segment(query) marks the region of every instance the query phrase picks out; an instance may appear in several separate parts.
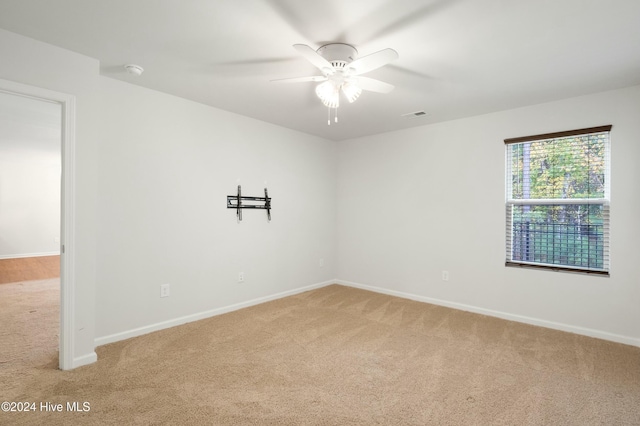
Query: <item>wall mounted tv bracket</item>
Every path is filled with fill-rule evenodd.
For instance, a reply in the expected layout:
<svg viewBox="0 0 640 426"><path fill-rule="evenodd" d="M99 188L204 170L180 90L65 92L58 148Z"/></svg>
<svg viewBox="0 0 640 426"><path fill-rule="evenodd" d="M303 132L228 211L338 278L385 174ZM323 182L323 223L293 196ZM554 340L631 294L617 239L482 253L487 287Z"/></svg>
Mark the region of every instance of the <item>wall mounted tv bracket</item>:
<svg viewBox="0 0 640 426"><path fill-rule="evenodd" d="M242 209L267 209L267 217L270 222L271 218L271 199L268 195L267 188L264 188L264 197L242 196L241 193L241 185L238 185L237 190L237 195L227 195L227 208L231 208L236 209L236 214L239 221L242 221Z"/></svg>

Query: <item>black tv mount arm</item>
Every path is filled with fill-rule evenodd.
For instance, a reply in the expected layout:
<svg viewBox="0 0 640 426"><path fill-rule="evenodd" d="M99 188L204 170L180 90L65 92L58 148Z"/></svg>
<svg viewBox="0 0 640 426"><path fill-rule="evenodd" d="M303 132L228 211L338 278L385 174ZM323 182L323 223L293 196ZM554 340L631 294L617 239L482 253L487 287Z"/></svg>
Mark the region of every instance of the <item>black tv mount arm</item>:
<svg viewBox="0 0 640 426"><path fill-rule="evenodd" d="M236 209L236 214L239 221L242 221L242 209L267 209L267 217L270 222L271 218L271 199L268 195L267 188L264 188L264 197L242 196L241 193L241 185L238 185L237 190L237 195L227 195L227 208L231 208ZM249 202L248 204L243 202Z"/></svg>

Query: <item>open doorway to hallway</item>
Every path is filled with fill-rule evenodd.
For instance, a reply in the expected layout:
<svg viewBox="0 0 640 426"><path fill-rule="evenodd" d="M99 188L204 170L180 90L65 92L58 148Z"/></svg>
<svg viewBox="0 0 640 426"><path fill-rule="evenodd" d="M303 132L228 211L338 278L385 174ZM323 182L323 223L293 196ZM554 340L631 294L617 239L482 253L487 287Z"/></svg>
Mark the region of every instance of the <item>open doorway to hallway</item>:
<svg viewBox="0 0 640 426"><path fill-rule="evenodd" d="M3 325L0 332L3 344L0 350L0 364L15 364L33 367L47 364L57 367L60 336L60 262L62 109L59 103L8 93L0 92L0 320Z"/></svg>

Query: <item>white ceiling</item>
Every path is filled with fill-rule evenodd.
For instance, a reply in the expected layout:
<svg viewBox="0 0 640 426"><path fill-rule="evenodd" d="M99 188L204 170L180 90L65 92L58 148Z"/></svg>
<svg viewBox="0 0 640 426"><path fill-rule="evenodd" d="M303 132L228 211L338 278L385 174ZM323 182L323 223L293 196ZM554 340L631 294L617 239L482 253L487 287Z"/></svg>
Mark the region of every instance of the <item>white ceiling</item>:
<svg viewBox="0 0 640 426"><path fill-rule="evenodd" d="M341 140L549 101L583 94L640 84L640 0L224 0L0 0L0 27L98 59L104 75L329 139ZM399 60L366 75L397 86L389 95L366 92L353 104L343 102L339 110L340 123L327 126L327 110L314 95L314 83L276 84L269 80L319 74L318 70L298 55L291 45L301 43L316 48L331 41L353 44L362 56L390 47L399 52ZM140 78L129 75L121 67L129 62L141 65L146 70ZM401 115L423 109L428 116L408 120Z"/></svg>

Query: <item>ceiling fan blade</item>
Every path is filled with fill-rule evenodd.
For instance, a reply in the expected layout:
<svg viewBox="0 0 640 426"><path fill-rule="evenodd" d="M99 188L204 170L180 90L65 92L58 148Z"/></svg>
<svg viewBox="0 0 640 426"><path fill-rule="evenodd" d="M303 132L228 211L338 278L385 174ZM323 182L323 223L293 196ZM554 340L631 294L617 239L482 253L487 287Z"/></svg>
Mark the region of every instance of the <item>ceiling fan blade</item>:
<svg viewBox="0 0 640 426"><path fill-rule="evenodd" d="M382 50L358 59L348 64L349 69L352 69L352 75L359 75L381 67L400 57L394 49L387 48Z"/></svg>
<svg viewBox="0 0 640 426"><path fill-rule="evenodd" d="M333 38L339 40L352 40L361 46L385 36L391 35L409 30L411 26L426 25L428 19L463 1L464 0L433 0L421 2L414 0L396 0L394 1L386 2L380 7L363 16L359 21L353 23L342 32ZM380 23L388 23L381 27Z"/></svg>
<svg viewBox="0 0 640 426"><path fill-rule="evenodd" d="M322 71L326 73L333 71L333 67L330 62L317 53L315 50L308 46L303 44L296 44L292 46L306 59L311 63Z"/></svg>
<svg viewBox="0 0 640 426"><path fill-rule="evenodd" d="M323 2L303 2L296 0L266 0L264 1L280 19L299 35L301 39L313 40L326 31L327 22L336 22L338 18L333 7L329 7Z"/></svg>
<svg viewBox="0 0 640 426"><path fill-rule="evenodd" d="M415 25L424 24L424 19L441 12L442 11L453 6L462 0L434 0L423 6L422 6L408 14L397 18L386 26L378 29L370 37L369 41L404 30L407 30L410 26ZM390 3L396 10L403 10L398 4ZM387 16L393 11L387 10ZM386 22L390 21L388 17ZM417 2L413 2L415 5Z"/></svg>
<svg viewBox="0 0 640 426"><path fill-rule="evenodd" d="M326 81L328 77L324 76L310 76L308 77L304 77L290 78L271 80L271 82L282 83L287 83L310 82L317 82Z"/></svg>
<svg viewBox="0 0 640 426"><path fill-rule="evenodd" d="M356 83L361 89L374 92L381 93L385 94L390 92L394 89L393 85L374 79L366 77L355 77L354 79Z"/></svg>

